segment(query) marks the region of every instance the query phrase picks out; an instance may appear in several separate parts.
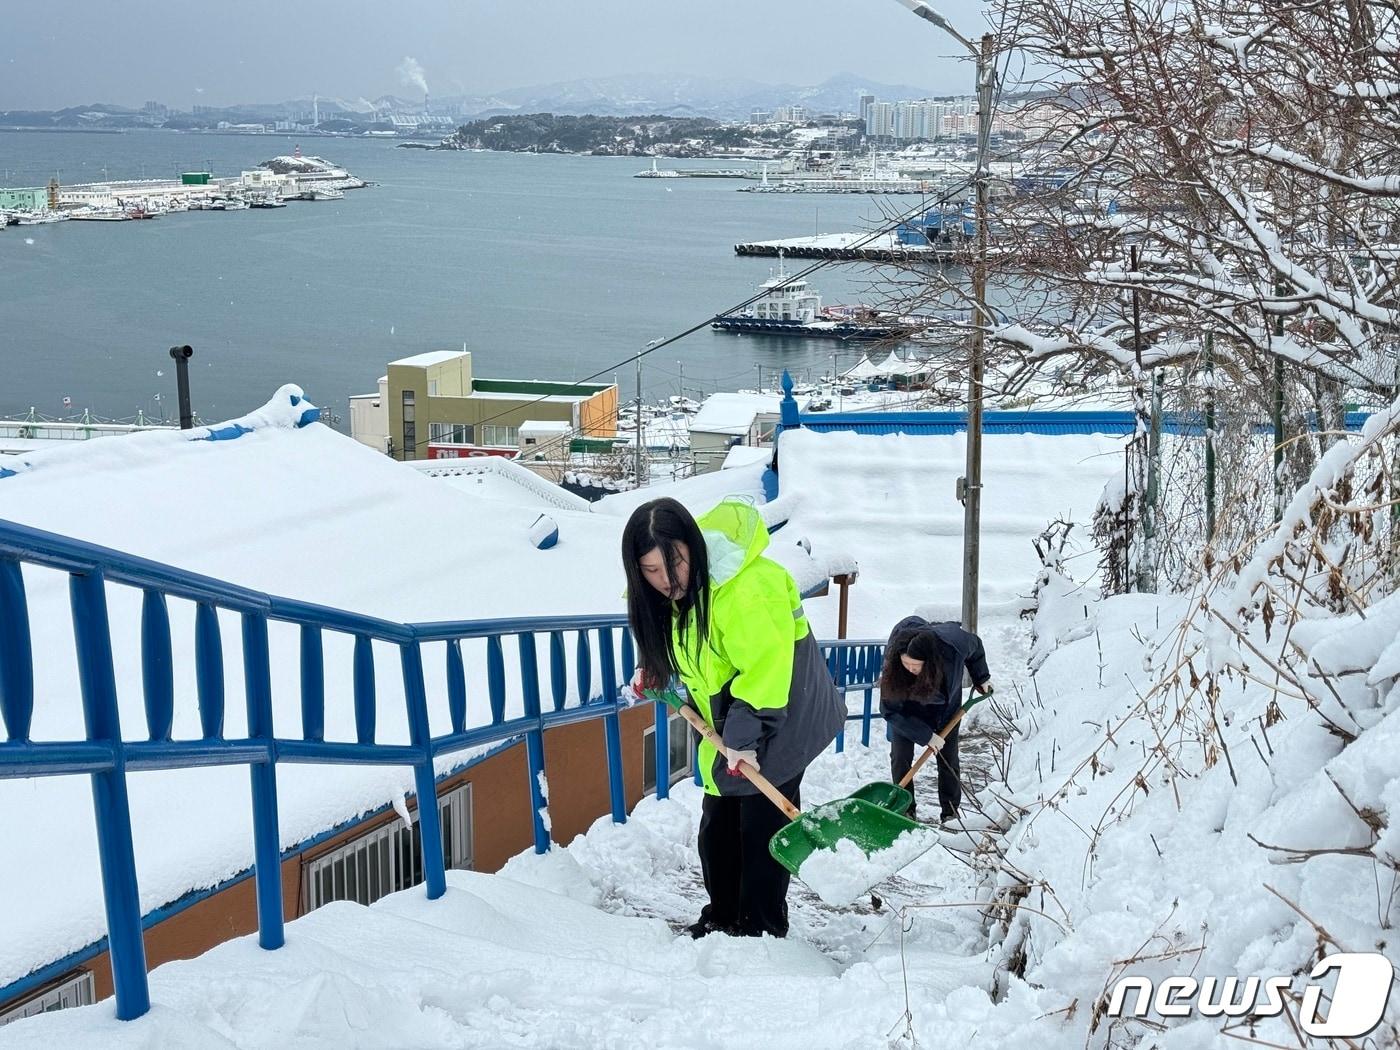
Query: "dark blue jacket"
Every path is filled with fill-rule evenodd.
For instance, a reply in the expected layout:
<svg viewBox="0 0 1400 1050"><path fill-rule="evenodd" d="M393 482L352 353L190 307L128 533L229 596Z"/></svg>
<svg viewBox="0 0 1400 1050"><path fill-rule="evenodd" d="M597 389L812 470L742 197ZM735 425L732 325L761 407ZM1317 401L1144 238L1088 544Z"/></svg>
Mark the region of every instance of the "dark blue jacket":
<svg viewBox="0 0 1400 1050"><path fill-rule="evenodd" d="M898 636L911 631L932 633L937 642L936 651L942 662L942 686L938 693L928 698L916 699L887 695L882 691L880 709L892 731L921 745L927 745L935 733L944 727L961 705L961 695L964 667L976 686L990 679L984 648L979 636L963 629L959 623L951 621L934 623L917 616L909 616L895 625L887 645L887 660Z"/></svg>

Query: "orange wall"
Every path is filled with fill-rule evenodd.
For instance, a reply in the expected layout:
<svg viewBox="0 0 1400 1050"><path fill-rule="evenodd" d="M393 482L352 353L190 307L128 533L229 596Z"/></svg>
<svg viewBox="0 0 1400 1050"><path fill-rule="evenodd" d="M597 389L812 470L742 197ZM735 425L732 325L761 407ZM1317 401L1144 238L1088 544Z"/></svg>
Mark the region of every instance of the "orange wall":
<svg viewBox="0 0 1400 1050"><path fill-rule="evenodd" d="M586 436L610 436L616 434L618 399L617 387L611 386L582 402L579 409L579 424L582 434Z"/></svg>

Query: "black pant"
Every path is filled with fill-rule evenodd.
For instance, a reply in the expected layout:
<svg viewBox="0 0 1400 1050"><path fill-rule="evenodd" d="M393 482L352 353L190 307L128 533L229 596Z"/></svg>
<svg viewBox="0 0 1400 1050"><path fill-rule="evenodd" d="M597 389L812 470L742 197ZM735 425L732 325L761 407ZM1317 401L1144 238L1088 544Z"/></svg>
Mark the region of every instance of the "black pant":
<svg viewBox="0 0 1400 1050"><path fill-rule="evenodd" d="M705 795L697 840L705 886L711 899L702 916L715 925L745 936L771 935L784 938L789 930L786 896L792 876L769 852L769 839L789 821L782 811L763 795L719 796ZM795 805L800 805L801 774L776 788Z"/></svg>
<svg viewBox="0 0 1400 1050"><path fill-rule="evenodd" d="M960 766L958 752L959 726L955 726L948 735L935 759L937 764L938 790L941 818L946 820L958 813L961 800ZM911 740L892 730L891 735L891 760L892 780L897 784L911 768L917 744ZM911 805L910 816L914 815L915 807Z"/></svg>

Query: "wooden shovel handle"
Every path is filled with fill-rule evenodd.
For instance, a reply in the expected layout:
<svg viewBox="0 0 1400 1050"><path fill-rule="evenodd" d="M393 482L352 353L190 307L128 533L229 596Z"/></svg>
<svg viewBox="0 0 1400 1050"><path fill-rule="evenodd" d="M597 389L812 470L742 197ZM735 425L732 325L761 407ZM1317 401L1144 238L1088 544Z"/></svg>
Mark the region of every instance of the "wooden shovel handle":
<svg viewBox="0 0 1400 1050"><path fill-rule="evenodd" d="M980 693L974 701L958 709L950 720L937 735L941 739L945 739L960 722L966 710L982 699L991 694L991 689ZM897 785L901 788L906 788L911 783L913 778L926 762L935 754L937 749L930 745L924 751Z"/></svg>
<svg viewBox="0 0 1400 1050"><path fill-rule="evenodd" d="M746 762L740 762L738 769L751 782L791 820L797 820L801 815L801 811L795 806L766 778ZM706 741L716 748L722 756L725 752L725 746L722 739L694 708L687 704L678 708L679 713Z"/></svg>

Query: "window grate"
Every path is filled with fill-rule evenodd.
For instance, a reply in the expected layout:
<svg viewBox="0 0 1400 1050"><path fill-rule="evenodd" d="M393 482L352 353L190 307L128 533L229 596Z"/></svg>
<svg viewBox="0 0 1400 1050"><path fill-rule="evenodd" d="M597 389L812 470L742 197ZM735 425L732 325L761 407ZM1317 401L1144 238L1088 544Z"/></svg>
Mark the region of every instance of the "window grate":
<svg viewBox="0 0 1400 1050"><path fill-rule="evenodd" d="M90 1005L95 1002L94 982L91 972L82 971L65 979L61 982L0 1014L0 1026L28 1017L47 1012L74 1007Z"/></svg>
<svg viewBox="0 0 1400 1050"><path fill-rule="evenodd" d="M366 906L388 894L420 884L423 880L421 838L399 819L359 837L305 864L304 873L304 914L332 901L349 900ZM445 862L448 868L471 869L473 860L471 785L466 783L438 798Z"/></svg>
<svg viewBox="0 0 1400 1050"><path fill-rule="evenodd" d="M693 772L692 762L694 747L690 725L678 713L672 712L668 718L668 732L670 784L674 784ZM643 735L643 793L649 793L656 789L655 748L655 726L645 728Z"/></svg>

